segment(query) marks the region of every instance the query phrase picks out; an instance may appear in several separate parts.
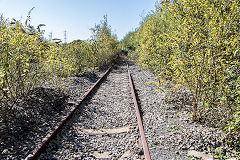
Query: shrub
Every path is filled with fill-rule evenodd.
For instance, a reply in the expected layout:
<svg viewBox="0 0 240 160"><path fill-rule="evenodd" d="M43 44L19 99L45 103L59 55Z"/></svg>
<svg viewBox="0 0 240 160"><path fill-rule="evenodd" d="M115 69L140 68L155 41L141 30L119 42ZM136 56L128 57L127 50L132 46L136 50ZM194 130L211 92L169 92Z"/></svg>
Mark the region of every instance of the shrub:
<svg viewBox="0 0 240 160"><path fill-rule="evenodd" d="M143 66L148 68L159 76L160 85L169 80L176 89L180 86L186 87L191 92L193 109L193 121L203 120L202 121L209 119L215 122L222 122L226 124L227 120L231 120L234 112L239 103L239 78L240 62L239 45L240 41L239 26L239 2L235 0L231 1L225 0L222 1L218 0L213 1L209 0L200 1L196 0L180 0L172 2L163 2L156 5L156 10L149 14L138 30L135 35L137 43L135 53L138 54L138 62Z"/></svg>
<svg viewBox="0 0 240 160"><path fill-rule="evenodd" d="M8 111L12 109L12 107L17 100L27 95L28 92L34 88L41 86L45 81L50 81L58 76L60 77L66 76L71 72L71 68L68 60L62 54L61 56L60 47L55 44L50 43L45 41L42 41L38 34L29 34L24 26L19 22L9 23L6 19L1 18L0 27L0 53L1 57L0 62L0 96L1 116L4 122L7 122Z"/></svg>

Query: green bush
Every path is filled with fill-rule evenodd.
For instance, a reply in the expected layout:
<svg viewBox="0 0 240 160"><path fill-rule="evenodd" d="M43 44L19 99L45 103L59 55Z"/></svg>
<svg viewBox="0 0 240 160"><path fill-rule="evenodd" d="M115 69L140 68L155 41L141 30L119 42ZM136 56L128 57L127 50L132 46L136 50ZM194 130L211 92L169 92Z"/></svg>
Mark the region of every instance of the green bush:
<svg viewBox="0 0 240 160"><path fill-rule="evenodd" d="M112 33L111 28L108 24L107 16L106 15L102 18L104 18L101 22L101 23L92 28L91 29L92 33L91 42L94 54L94 55L96 58L97 65L103 65L111 63L111 61L115 58L119 51L119 43L116 36Z"/></svg>
<svg viewBox="0 0 240 160"><path fill-rule="evenodd" d="M151 12L135 33L127 36L136 37L133 41L137 41L134 46L136 48L134 52L138 57L138 61L143 67L147 67L159 77L159 82L160 86L168 82L175 88L187 88L193 97L192 100L192 113L194 121L204 121L216 126L229 126L230 130L235 132L240 133L239 126L239 114L238 107L240 103L240 47L240 14L239 16L240 6L239 1L235 0L230 1L226 0L179 0L172 2L162 2L157 4L155 11ZM126 45L132 45L131 41L127 41Z"/></svg>
<svg viewBox="0 0 240 160"><path fill-rule="evenodd" d="M103 21L92 29L93 33L92 39L85 41L75 41L69 44L59 44L47 42L43 37L40 27L42 24L36 29L28 23L30 18L29 14L25 26L16 20L10 23L8 21L1 17L0 26L0 53L1 57L0 62L0 115L3 121L7 125L8 114L10 110L12 110L14 105L17 100L26 96L29 92L29 91L46 83L57 83L59 78L67 77L73 74L82 74L87 71L92 70L99 66L109 64L115 58L119 50L117 38L111 33L110 27L107 23L107 17L105 16Z"/></svg>
<svg viewBox="0 0 240 160"><path fill-rule="evenodd" d="M73 73L80 75L87 71L92 70L94 70L94 65L96 61L92 51L92 45L87 41L75 41L69 44L64 44L62 47L62 51L70 60L72 64L72 66L75 70L75 72Z"/></svg>
<svg viewBox="0 0 240 160"><path fill-rule="evenodd" d="M120 43L121 44L119 44L122 51L128 54L129 58L132 58L130 59L134 60L138 59L138 54L136 54L136 50L138 46L137 33L136 35L137 30L133 32L129 32Z"/></svg>
<svg viewBox="0 0 240 160"><path fill-rule="evenodd" d="M1 18L0 27L0 56L1 54L0 63L0 97L1 117L6 124L9 110L11 110L15 102L20 98L27 96L27 94L32 89L40 86L47 81L51 81L53 79L58 76L68 76L71 71L71 68L68 60L59 52L61 48L54 44L44 41L42 41L38 34L31 34L27 32L27 28L23 26L20 22L15 21L14 23L9 23L6 19Z"/></svg>
<svg viewBox="0 0 240 160"><path fill-rule="evenodd" d="M73 67L74 69L75 67L76 74L82 74L87 71L96 69L98 67L102 65L106 65L111 63L113 59L115 59L117 55L119 52L119 43L116 37L112 34L111 29L111 28L108 24L106 15L105 17L104 15L104 20L99 24L97 25L91 29L92 33L91 39L90 40L82 41L81 40L77 41L73 41L72 43L68 44L64 44L62 48L62 52L71 60Z"/></svg>

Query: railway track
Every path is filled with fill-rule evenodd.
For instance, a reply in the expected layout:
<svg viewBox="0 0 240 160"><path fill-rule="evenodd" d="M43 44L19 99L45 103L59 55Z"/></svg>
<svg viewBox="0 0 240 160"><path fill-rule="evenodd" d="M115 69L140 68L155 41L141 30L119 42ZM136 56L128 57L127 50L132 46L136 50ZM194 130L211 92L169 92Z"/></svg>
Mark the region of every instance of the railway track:
<svg viewBox="0 0 240 160"><path fill-rule="evenodd" d="M144 133L137 101L135 96L134 87L130 72L127 65L123 63L113 69L109 68L104 74L84 95L75 105L70 114L63 119L60 124L43 139L42 144L35 149L32 154L29 155L25 158L29 160L36 159L102 159L151 159L150 156Z"/></svg>

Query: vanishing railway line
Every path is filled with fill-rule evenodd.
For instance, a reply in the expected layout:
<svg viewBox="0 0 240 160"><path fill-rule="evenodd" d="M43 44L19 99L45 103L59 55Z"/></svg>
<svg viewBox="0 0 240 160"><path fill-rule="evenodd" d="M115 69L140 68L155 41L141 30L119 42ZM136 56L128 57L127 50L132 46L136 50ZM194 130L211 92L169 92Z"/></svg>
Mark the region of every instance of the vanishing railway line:
<svg viewBox="0 0 240 160"><path fill-rule="evenodd" d="M119 65L113 68L109 68L104 74L84 95L75 105L75 106L71 111L59 124L59 125L42 140L42 144L37 147L26 159L73 159L75 158L80 159L135 159L144 158L148 160L150 159L148 148L144 133L137 101L135 95L134 88L130 72L126 64L122 63L122 65Z"/></svg>

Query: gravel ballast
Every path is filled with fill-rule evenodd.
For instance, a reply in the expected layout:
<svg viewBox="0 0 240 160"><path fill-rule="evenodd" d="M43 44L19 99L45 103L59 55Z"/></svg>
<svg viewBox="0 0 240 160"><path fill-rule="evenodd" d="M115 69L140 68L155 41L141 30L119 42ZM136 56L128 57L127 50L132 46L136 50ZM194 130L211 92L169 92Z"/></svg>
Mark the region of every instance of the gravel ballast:
<svg viewBox="0 0 240 160"><path fill-rule="evenodd" d="M215 128L211 128L197 123L192 123L190 112L187 110L171 104L167 103L166 94L161 91L156 92L157 89L155 84L158 80L153 74L146 70L141 69L138 65L126 60L120 59L119 64L114 67L107 77L98 88L94 90L90 97L82 104L71 119L61 130L53 140L47 147L46 151L40 156L40 159L143 159L143 152L139 144L139 135L136 117L135 110L130 90L126 65L125 61L129 62L129 68L133 79L142 116L143 125L152 160L184 160L191 159L188 153L198 151L205 154L210 154L213 150L222 144L222 132ZM80 98L101 75L104 72L88 72L84 76L78 77L71 77L71 81L65 80L62 83L66 90L63 92L52 87L43 87L35 89L28 98L17 103L15 112L10 119L9 127L6 127L0 123L0 159L23 159L34 150L34 149L53 128L69 111L73 107L72 102L77 102ZM15 118L14 115L20 115Z"/></svg>
<svg viewBox="0 0 240 160"><path fill-rule="evenodd" d="M67 115L73 106L68 104L68 101L77 101L90 87L98 78L104 71L97 72L90 72L83 76L77 77L71 77L60 82L65 89L61 91L52 85L46 85L42 87L37 88L31 91L28 97L24 99L20 99L14 106L13 110L10 112L8 120L8 126L6 126L0 121L0 159L24 159L29 154L40 144L42 140L54 127L57 124L61 121L63 117Z"/></svg>
<svg viewBox="0 0 240 160"><path fill-rule="evenodd" d="M40 157L40 159L113 159L140 159L142 152L138 147L138 137L139 139L136 117L129 86L126 64L122 64L124 65L115 67L94 93L84 104L80 106L76 113L73 117L66 125L52 142L48 146L45 152Z"/></svg>
<svg viewBox="0 0 240 160"><path fill-rule="evenodd" d="M148 71L142 69L138 66L133 63L130 67L137 94L139 98L139 102L141 107L143 119L143 124L149 147L151 156L153 160L160 160L173 159L180 160L191 159L187 154L189 150L194 150L208 154L212 151L212 147L213 148L219 147L222 141L222 132L217 129L208 127L203 125L192 122L190 113L183 109L179 109L175 106L166 102L166 96L162 91L157 92L156 83L158 80L153 74Z"/></svg>

